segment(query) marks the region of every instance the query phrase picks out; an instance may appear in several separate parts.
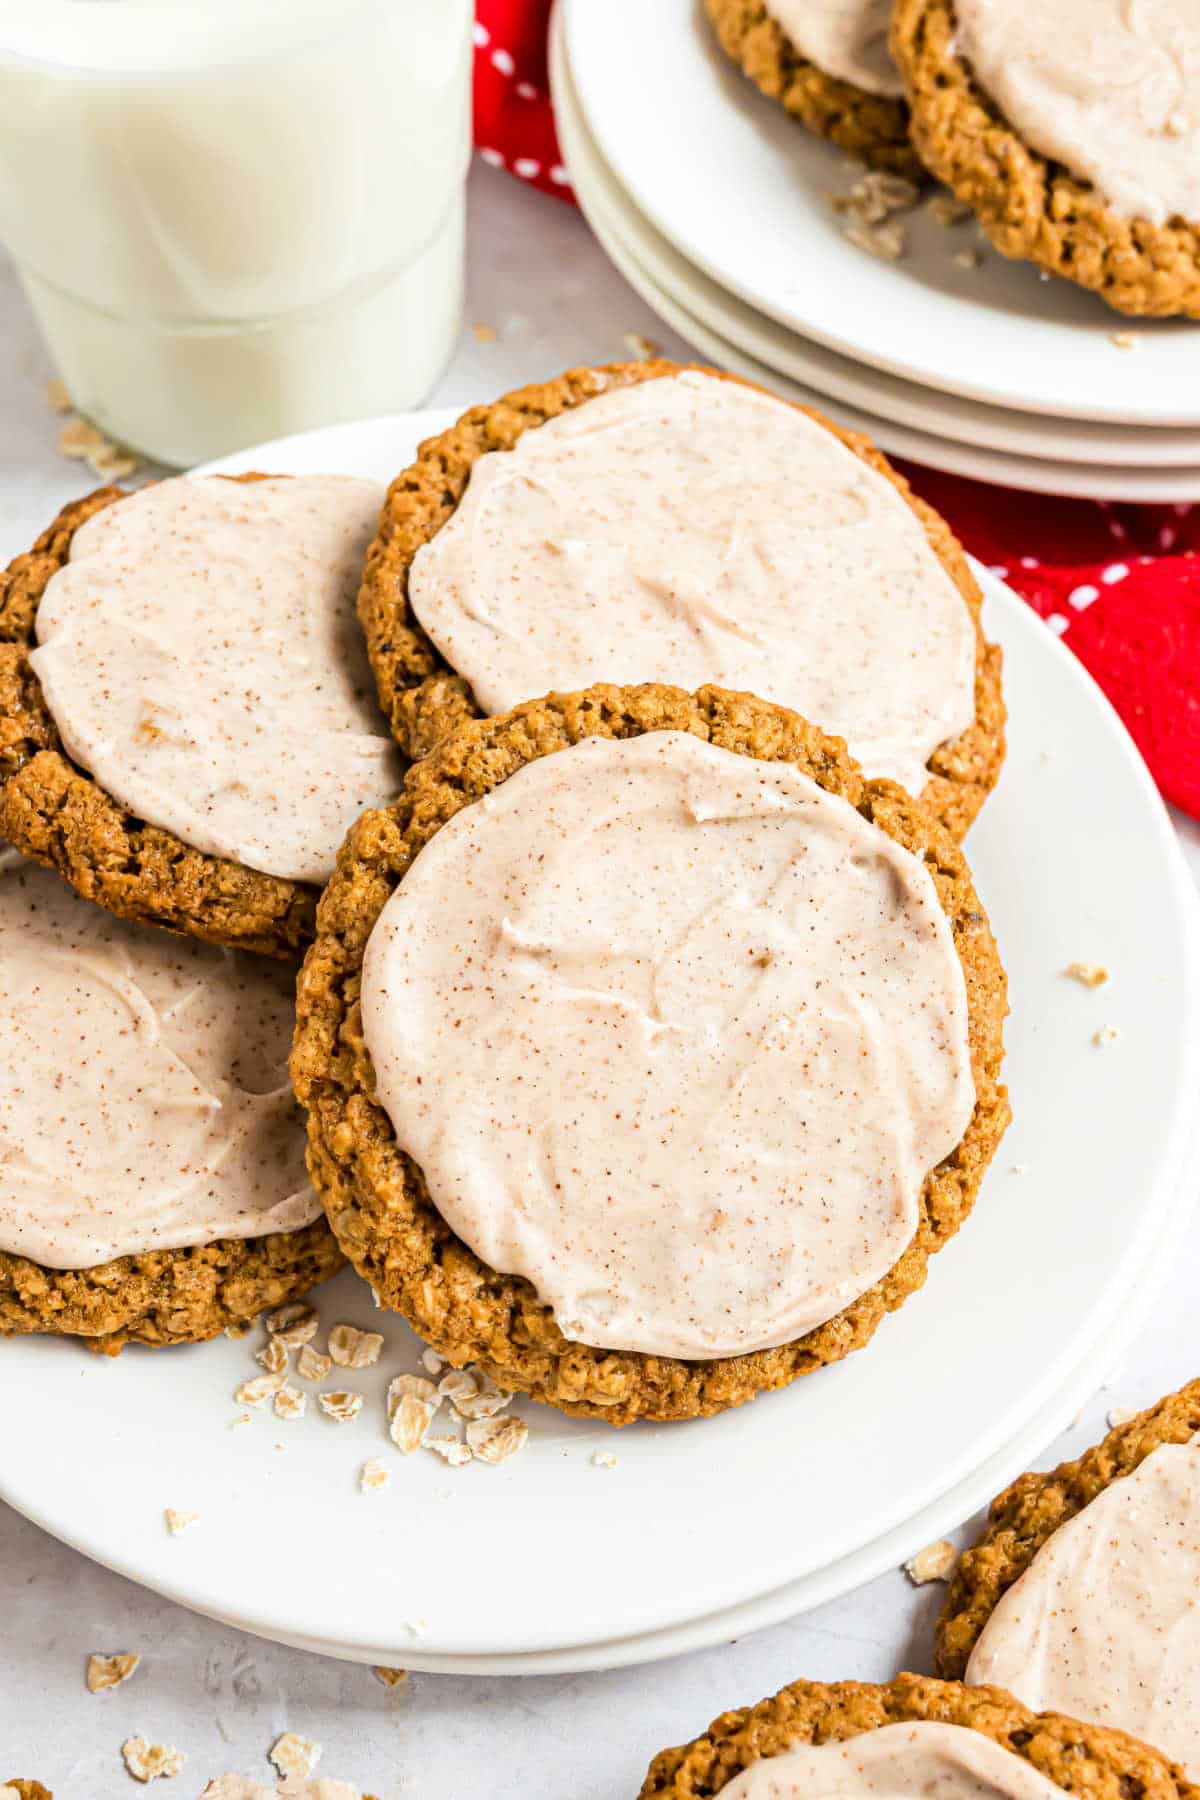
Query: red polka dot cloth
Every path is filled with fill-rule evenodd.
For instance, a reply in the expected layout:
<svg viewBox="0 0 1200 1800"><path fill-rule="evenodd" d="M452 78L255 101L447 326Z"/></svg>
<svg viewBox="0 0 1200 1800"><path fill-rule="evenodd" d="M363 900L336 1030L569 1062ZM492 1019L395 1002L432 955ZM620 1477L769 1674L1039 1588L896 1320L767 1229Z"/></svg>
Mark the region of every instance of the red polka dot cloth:
<svg viewBox="0 0 1200 1800"><path fill-rule="evenodd" d="M1105 691L1140 748L1165 798L1200 819L1200 506L1135 506L1033 496L905 464L914 487L947 518L969 550L1006 580L1077 655ZM477 0L475 71L475 139L481 158L560 199L573 199L557 143L548 91L547 34L550 0Z"/></svg>

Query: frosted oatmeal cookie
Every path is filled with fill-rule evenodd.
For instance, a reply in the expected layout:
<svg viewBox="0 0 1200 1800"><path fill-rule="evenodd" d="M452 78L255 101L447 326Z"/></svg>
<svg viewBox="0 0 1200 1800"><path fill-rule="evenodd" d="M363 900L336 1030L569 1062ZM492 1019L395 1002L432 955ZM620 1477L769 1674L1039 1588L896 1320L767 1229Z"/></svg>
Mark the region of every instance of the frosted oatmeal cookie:
<svg viewBox="0 0 1200 1800"><path fill-rule="evenodd" d="M387 802L399 788L403 767L378 716L352 603L382 496L375 484L339 476L170 479L131 494L107 487L67 507L34 546L0 577L0 834L33 859L55 867L80 893L122 917L170 927L221 944L295 957L311 933L317 890L332 870L342 834L363 806Z"/></svg>
<svg viewBox="0 0 1200 1800"><path fill-rule="evenodd" d="M865 440L745 382L711 370L651 362L578 370L473 410L422 448L415 464L392 482L358 600L381 700L403 750L417 756L464 717L504 712L535 694L580 690L596 681L713 684L777 700L841 737L868 775L895 779L932 805L956 837L963 834L997 778L1004 754L1000 653L982 637L979 590L949 529Z"/></svg>
<svg viewBox="0 0 1200 1800"><path fill-rule="evenodd" d="M869 1800L882 1794L903 1800L1050 1800L1063 1791L1097 1800L1192 1800L1198 1790L1166 1757L1120 1732L1053 1713L1035 1713L999 1688L966 1686L903 1673L889 1684L796 1682L755 1706L721 1714L702 1737L655 1757L638 1800L647 1800L801 1800L817 1793L835 1800Z"/></svg>
<svg viewBox="0 0 1200 1800"><path fill-rule="evenodd" d="M1032 1706L1054 1706L1146 1738L1178 1761L1193 1779L1200 1779L1200 1625L1194 1601L1200 1577L1200 1385L1200 1379L1114 1427L1099 1445L1048 1473L1025 1473L993 1502L984 1536L960 1560L937 1630L938 1669L969 1680L1001 1682Z"/></svg>
<svg viewBox="0 0 1200 1800"><path fill-rule="evenodd" d="M1024 5L1012 0L895 0L890 45L910 103L912 139L926 167L974 210L991 241L1008 257L1023 258L1095 292L1119 312L1136 315L1200 317L1200 18L1190 0L1148 0L1134 9L1117 0L1062 0L1053 8Z"/></svg>
<svg viewBox="0 0 1200 1800"><path fill-rule="evenodd" d="M714 1414L852 1352L924 1281L928 1259L963 1223L1010 1113L1000 1080L1005 974L960 850L935 819L891 782L867 782L841 745L785 709L745 695L647 685L551 697L457 729L411 771L396 806L364 815L346 840L298 986L293 1082L309 1114L309 1168L339 1242L378 1296L453 1364L479 1363L500 1387L613 1423ZM839 1148L853 1120L855 1158Z"/></svg>
<svg viewBox="0 0 1200 1800"><path fill-rule="evenodd" d="M0 1333L46 1332L80 1336L111 1353L129 1341L160 1344L199 1340L303 1294L338 1269L343 1261L305 1174L303 1126L287 1081L286 1060L295 1008L291 970L280 963L133 925L83 901L54 873L7 851L0 857Z"/></svg>
<svg viewBox="0 0 1200 1800"><path fill-rule="evenodd" d="M871 165L906 175L919 175L921 167L910 142L903 86L887 47L890 0L705 0L705 7L723 50L766 96L777 101L810 130Z"/></svg>

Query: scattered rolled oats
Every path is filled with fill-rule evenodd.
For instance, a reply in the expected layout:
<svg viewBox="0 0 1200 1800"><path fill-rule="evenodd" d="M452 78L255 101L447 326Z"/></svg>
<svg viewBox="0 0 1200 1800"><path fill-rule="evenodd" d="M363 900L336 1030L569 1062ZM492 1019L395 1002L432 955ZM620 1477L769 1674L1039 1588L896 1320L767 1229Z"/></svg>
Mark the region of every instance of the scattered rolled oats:
<svg viewBox="0 0 1200 1800"><path fill-rule="evenodd" d="M472 1366L459 1370L455 1370L443 1377L437 1388L439 1395L449 1399L455 1411L464 1419L482 1419L492 1417L510 1404L513 1394L499 1388L483 1370Z"/></svg>
<svg viewBox="0 0 1200 1800"><path fill-rule="evenodd" d="M1119 1028L1112 1024L1106 1024L1093 1034L1093 1043L1098 1047L1106 1047L1117 1041L1120 1035Z"/></svg>
<svg viewBox="0 0 1200 1800"><path fill-rule="evenodd" d="M421 1445L433 1417L433 1412L429 1404L409 1392L400 1397L389 1422L389 1433L392 1440L404 1455L411 1454Z"/></svg>
<svg viewBox="0 0 1200 1800"><path fill-rule="evenodd" d="M138 1735L126 1740L121 1749L123 1758L130 1774L140 1782L147 1783L153 1779L174 1777L181 1772L186 1759L183 1753L172 1747L148 1743L144 1736Z"/></svg>
<svg viewBox="0 0 1200 1800"><path fill-rule="evenodd" d="M1140 347L1140 340L1135 333L1128 331L1119 331L1110 334L1110 341L1114 346L1123 351L1133 351Z"/></svg>
<svg viewBox="0 0 1200 1800"><path fill-rule="evenodd" d="M279 1772L286 1777L306 1778L313 1773L321 1757L322 1747L318 1742L305 1739L293 1732L285 1732L276 1741L269 1753L270 1760Z"/></svg>
<svg viewBox="0 0 1200 1800"><path fill-rule="evenodd" d="M904 1564L905 1571L914 1585L920 1585L933 1581L949 1581L958 1559L958 1553L949 1541L941 1540L929 1545Z"/></svg>
<svg viewBox="0 0 1200 1800"><path fill-rule="evenodd" d="M389 1688L395 1688L404 1683L408 1677L408 1672L403 1669L376 1666L373 1670L375 1677L384 1685Z"/></svg>
<svg viewBox="0 0 1200 1800"><path fill-rule="evenodd" d="M484 344L495 342L498 334L495 328L487 322L480 321L473 324L472 331L477 342Z"/></svg>
<svg viewBox="0 0 1200 1800"><path fill-rule="evenodd" d="M339 1422L348 1422L357 1417L363 1406L363 1395L359 1392L340 1390L321 1393L318 1398L321 1409L329 1416Z"/></svg>
<svg viewBox="0 0 1200 1800"><path fill-rule="evenodd" d="M1090 988L1096 988L1105 984L1109 978L1109 971L1103 964L1078 961L1068 965L1064 971L1065 975Z"/></svg>
<svg viewBox="0 0 1200 1800"><path fill-rule="evenodd" d="M971 208L949 192L934 193L928 204L928 211L937 224L945 228L953 227L967 220L971 215Z"/></svg>
<svg viewBox="0 0 1200 1800"><path fill-rule="evenodd" d="M285 1344L277 1337L271 1337L265 1347L256 1353L256 1359L269 1374L282 1374L287 1370L289 1362L289 1353Z"/></svg>
<svg viewBox="0 0 1200 1800"><path fill-rule="evenodd" d="M441 1355L431 1348L426 1348L422 1353L421 1362L430 1376L439 1376L445 1367L445 1360Z"/></svg>
<svg viewBox="0 0 1200 1800"><path fill-rule="evenodd" d="M261 1405L282 1387L284 1378L281 1374L265 1374L261 1376L251 1378L241 1384L234 1392L234 1399L242 1404L257 1407Z"/></svg>
<svg viewBox="0 0 1200 1800"><path fill-rule="evenodd" d="M315 1335L319 1324L318 1316L314 1309L302 1303L291 1303L267 1315L266 1324L269 1333L291 1350L311 1341Z"/></svg>
<svg viewBox="0 0 1200 1800"><path fill-rule="evenodd" d="M1116 1407L1109 1409L1107 1415L1107 1424L1110 1430L1125 1424L1137 1417L1137 1409L1125 1407Z"/></svg>
<svg viewBox="0 0 1200 1800"><path fill-rule="evenodd" d="M331 1330L328 1337L328 1351L333 1362L339 1366L360 1369L370 1366L377 1362L383 1347L383 1336L378 1333L361 1331L350 1325L338 1325Z"/></svg>
<svg viewBox="0 0 1200 1800"><path fill-rule="evenodd" d="M274 1394L273 1409L277 1417L288 1420L298 1419L305 1415L308 1395L305 1391L294 1388L286 1383Z"/></svg>
<svg viewBox="0 0 1200 1800"><path fill-rule="evenodd" d="M360 1488L363 1492L378 1490L387 1486L390 1480L390 1471L380 1459L369 1459L363 1466L360 1473Z"/></svg>
<svg viewBox="0 0 1200 1800"><path fill-rule="evenodd" d="M843 236L856 247L882 260L893 261L901 259L906 252L906 238L903 229L895 223L872 225L854 221L843 227Z"/></svg>
<svg viewBox="0 0 1200 1800"><path fill-rule="evenodd" d="M306 1381L318 1382L326 1377L332 1365L332 1358L316 1350L309 1344L304 1344L300 1347L296 1366L298 1375Z"/></svg>
<svg viewBox="0 0 1200 1800"><path fill-rule="evenodd" d="M86 1671L86 1684L89 1691L94 1693L109 1690L121 1684L133 1674L140 1662L140 1656L135 1653L121 1653L110 1656L94 1654L89 1656Z"/></svg>
<svg viewBox="0 0 1200 1800"><path fill-rule="evenodd" d="M47 384L46 393L47 402L54 411L61 412L68 412L72 410L73 403L65 383L60 379L54 379Z"/></svg>
<svg viewBox="0 0 1200 1800"><path fill-rule="evenodd" d="M633 356L641 360L652 360L660 355L662 346L654 340L640 333L631 332L624 335L623 343Z"/></svg>
<svg viewBox="0 0 1200 1800"><path fill-rule="evenodd" d="M920 190L916 184L904 177L885 171L869 170L855 181L848 194L833 196L832 205L835 212L846 215L855 223L868 226L882 223L896 213L908 211L915 207L920 197Z"/></svg>
<svg viewBox="0 0 1200 1800"><path fill-rule="evenodd" d="M460 1467L472 1461L472 1452L469 1446L462 1440L452 1435L445 1435L425 1436L422 1441L423 1448L438 1455L451 1467Z"/></svg>
<svg viewBox="0 0 1200 1800"><path fill-rule="evenodd" d="M485 1418L468 1423L465 1434L467 1443L476 1459L494 1465L506 1461L522 1449L528 1437L528 1426L523 1420L511 1416L503 1419Z"/></svg>
<svg viewBox="0 0 1200 1800"><path fill-rule="evenodd" d="M198 1521L200 1516L198 1512L190 1511L181 1511L171 1508L165 1508L164 1515L167 1528L172 1536L180 1535Z"/></svg>
<svg viewBox="0 0 1200 1800"><path fill-rule="evenodd" d="M107 441L94 425L81 418L74 418L61 428L57 442L57 448L61 454L73 460L84 460L105 446Z"/></svg>
<svg viewBox="0 0 1200 1800"><path fill-rule="evenodd" d="M612 1452L598 1451L592 1457L592 1462L595 1467L611 1470L618 1468L618 1459Z"/></svg>

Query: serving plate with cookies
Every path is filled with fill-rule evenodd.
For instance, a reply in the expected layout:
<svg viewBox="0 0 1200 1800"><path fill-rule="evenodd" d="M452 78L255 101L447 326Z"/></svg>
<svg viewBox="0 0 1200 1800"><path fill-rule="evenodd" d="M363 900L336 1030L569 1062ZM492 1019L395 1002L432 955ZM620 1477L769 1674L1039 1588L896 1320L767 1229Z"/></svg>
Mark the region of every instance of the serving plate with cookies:
<svg viewBox="0 0 1200 1800"><path fill-rule="evenodd" d="M648 12L631 3L603 8L562 0L552 67L566 159L583 207L645 298L678 327L681 311L766 369L862 413L885 448L945 469L1047 493L1092 493L1115 500L1193 498L1200 464L1200 425L1190 379L1197 308L1193 114L1195 85L1169 6L1127 10L1113 4L1037 14L993 0L946 4L811 6L798 0L673 0ZM671 106L657 104L653 90L660 70L671 70Z"/></svg>
<svg viewBox="0 0 1200 1800"><path fill-rule="evenodd" d="M491 1669L603 1667L706 1641L843 1591L988 1499L1073 1412L1146 1315L1188 1209L1180 1188L1198 1074L1196 902L1163 806L1114 712L1052 632L977 564L868 440L716 368L644 362L577 369L469 409L324 428L131 493L109 488L67 509L0 584L0 977L4 987L0 1304L6 1421L0 1495L64 1540L174 1599L266 1635L386 1666Z"/></svg>

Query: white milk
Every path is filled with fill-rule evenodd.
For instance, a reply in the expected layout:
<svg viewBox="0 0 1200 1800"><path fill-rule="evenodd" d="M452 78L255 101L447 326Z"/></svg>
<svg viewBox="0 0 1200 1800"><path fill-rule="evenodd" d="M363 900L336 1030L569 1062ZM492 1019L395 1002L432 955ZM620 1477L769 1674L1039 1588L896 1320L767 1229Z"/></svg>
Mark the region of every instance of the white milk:
<svg viewBox="0 0 1200 1800"><path fill-rule="evenodd" d="M422 401L451 351L461 315L464 181L469 153L472 0L0 0L0 233L17 259L29 297L75 404L119 439L169 463L186 464L256 441L333 421L412 407Z"/></svg>

